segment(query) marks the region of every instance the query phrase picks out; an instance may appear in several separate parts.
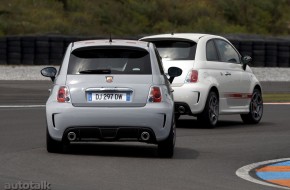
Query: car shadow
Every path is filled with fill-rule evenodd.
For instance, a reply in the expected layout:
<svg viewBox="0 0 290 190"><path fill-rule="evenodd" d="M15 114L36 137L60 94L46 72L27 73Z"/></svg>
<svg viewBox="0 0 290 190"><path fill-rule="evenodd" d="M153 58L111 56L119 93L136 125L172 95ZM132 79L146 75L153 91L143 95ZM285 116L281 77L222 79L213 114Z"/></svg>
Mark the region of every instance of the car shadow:
<svg viewBox="0 0 290 190"><path fill-rule="evenodd" d="M266 123L262 122L258 124L246 124L242 122L244 121L228 120L219 120L216 127L211 129L215 129L234 128L240 128L251 127L251 128L267 125L270 123ZM177 128L192 129L210 129L212 128L205 127L201 124L195 119L180 119L176 122L176 126Z"/></svg>
<svg viewBox="0 0 290 190"><path fill-rule="evenodd" d="M123 157L144 158L159 159L160 157L158 156L157 147L156 145L148 145L144 144L144 145L140 143L140 145L131 144L106 143L101 142L103 143L82 143L72 144L65 148L64 152L65 154L78 155L100 156L119 157ZM178 147L175 147L175 151L174 155L172 159L195 159L198 157L199 153L196 151L191 149Z"/></svg>

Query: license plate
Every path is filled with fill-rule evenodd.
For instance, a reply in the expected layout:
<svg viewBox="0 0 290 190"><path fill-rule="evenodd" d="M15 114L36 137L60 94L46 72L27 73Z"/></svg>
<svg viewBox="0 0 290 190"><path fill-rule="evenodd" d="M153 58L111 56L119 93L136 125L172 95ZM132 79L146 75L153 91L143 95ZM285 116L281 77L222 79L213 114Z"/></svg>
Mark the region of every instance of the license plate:
<svg viewBox="0 0 290 190"><path fill-rule="evenodd" d="M129 102L131 98L130 97L130 93L97 93L93 92L91 93L87 93L87 100L90 102L100 102L98 101L107 102Z"/></svg>

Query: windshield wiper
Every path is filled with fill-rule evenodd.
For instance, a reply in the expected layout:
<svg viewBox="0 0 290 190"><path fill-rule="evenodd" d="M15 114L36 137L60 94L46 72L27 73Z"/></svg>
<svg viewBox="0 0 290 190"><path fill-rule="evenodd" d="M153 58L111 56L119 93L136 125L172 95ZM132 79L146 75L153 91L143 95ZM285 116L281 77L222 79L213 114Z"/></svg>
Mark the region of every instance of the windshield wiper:
<svg viewBox="0 0 290 190"><path fill-rule="evenodd" d="M109 69L97 69L95 70L87 70L79 71L80 74L111 74L111 70Z"/></svg>

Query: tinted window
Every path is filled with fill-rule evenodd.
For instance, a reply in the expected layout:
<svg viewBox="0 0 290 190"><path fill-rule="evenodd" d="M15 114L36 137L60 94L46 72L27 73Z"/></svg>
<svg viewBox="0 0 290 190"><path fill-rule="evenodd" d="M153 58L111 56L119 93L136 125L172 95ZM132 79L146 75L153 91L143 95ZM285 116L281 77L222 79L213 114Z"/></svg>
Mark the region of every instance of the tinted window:
<svg viewBox="0 0 290 190"><path fill-rule="evenodd" d="M216 50L215 45L213 40L211 40L207 42L206 49L206 56L208 61L218 61L219 59L218 60L218 55Z"/></svg>
<svg viewBox="0 0 290 190"><path fill-rule="evenodd" d="M184 41L174 41L170 40L168 41L155 41L153 42L156 46L158 50L161 57L165 59L174 60L194 60L195 56L196 48L196 43L192 42Z"/></svg>
<svg viewBox="0 0 290 190"><path fill-rule="evenodd" d="M220 57L220 61L225 62L238 63L241 61L239 61L240 59L238 54L230 44L223 40L215 40Z"/></svg>
<svg viewBox="0 0 290 190"><path fill-rule="evenodd" d="M98 47L94 48L83 48L77 49L72 52L70 57L68 70L68 74L152 74L151 67L150 57L148 52L142 49L137 48L119 47Z"/></svg>

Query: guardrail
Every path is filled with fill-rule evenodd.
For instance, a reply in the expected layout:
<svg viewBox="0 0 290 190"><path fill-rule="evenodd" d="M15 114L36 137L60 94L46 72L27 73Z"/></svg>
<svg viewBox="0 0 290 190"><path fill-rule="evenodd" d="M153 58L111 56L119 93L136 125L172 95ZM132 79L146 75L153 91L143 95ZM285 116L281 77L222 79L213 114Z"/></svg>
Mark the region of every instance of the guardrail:
<svg viewBox="0 0 290 190"><path fill-rule="evenodd" d="M106 37L83 37L61 36L9 36L0 38L0 64L15 65L61 65L63 55L69 43L75 41L93 39L103 39ZM290 67L290 39L272 38L254 38L256 39L240 36L226 36L240 52L243 55L250 55L253 59L253 67ZM129 37L129 39L137 39L140 37Z"/></svg>

